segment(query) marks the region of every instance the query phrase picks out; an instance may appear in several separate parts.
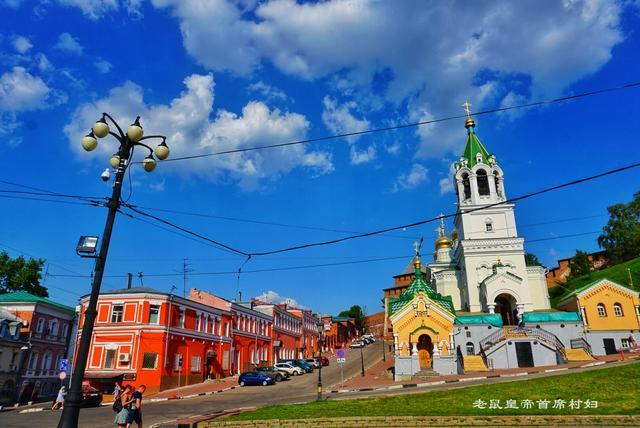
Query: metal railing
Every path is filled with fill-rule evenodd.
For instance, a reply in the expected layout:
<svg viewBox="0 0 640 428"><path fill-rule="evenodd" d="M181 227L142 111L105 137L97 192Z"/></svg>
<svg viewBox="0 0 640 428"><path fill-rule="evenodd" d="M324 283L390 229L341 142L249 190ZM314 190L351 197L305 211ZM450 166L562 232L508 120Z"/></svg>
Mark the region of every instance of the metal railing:
<svg viewBox="0 0 640 428"><path fill-rule="evenodd" d="M560 352L566 360L565 347L559 339L552 333L540 328L536 328L515 326L508 326L500 329L480 341L480 348L481 354L485 353L488 349L509 338L533 338L545 343ZM486 363L486 354L484 357Z"/></svg>
<svg viewBox="0 0 640 428"><path fill-rule="evenodd" d="M589 355L592 355L592 350L590 344L583 338L578 338L576 339L571 339L570 341L570 345L572 349L577 349L581 348L585 350Z"/></svg>

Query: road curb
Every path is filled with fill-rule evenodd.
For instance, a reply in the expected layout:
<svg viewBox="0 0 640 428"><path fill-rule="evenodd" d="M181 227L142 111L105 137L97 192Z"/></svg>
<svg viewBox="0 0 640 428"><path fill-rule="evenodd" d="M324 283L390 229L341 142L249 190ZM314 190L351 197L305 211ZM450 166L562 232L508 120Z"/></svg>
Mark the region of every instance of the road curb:
<svg viewBox="0 0 640 428"><path fill-rule="evenodd" d="M149 398L148 401L151 402L159 402L171 400L175 400L195 398L197 397L204 396L212 395L231 390L238 388L239 386L235 385L237 386L233 386L213 391L191 394L183 396L168 397L156 398Z"/></svg>
<svg viewBox="0 0 640 428"><path fill-rule="evenodd" d="M597 361L581 365L534 371L505 374L493 374L489 375L436 381L423 383L401 384L375 388L376 387L369 387L349 389L340 389L326 391L331 394L353 392L359 392L382 391L393 390L407 388L421 388L445 384L467 382L491 379L496 378L507 378L527 376L535 374L567 371L571 369L586 368L619 362L621 360L612 360L608 361Z"/></svg>

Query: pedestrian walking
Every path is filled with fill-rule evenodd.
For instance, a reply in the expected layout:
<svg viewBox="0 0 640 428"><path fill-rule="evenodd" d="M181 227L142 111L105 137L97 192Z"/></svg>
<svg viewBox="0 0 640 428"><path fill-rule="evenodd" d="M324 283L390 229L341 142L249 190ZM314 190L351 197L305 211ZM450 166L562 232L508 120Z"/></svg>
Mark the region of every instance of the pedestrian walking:
<svg viewBox="0 0 640 428"><path fill-rule="evenodd" d="M120 382L116 381L115 384L113 392L114 401L118 400L123 388Z"/></svg>
<svg viewBox="0 0 640 428"><path fill-rule="evenodd" d="M131 403L134 401L131 399L132 395L132 387L128 384L121 392L118 400L114 404L113 408L117 413L114 422L119 428L126 428L130 422L131 416Z"/></svg>
<svg viewBox="0 0 640 428"><path fill-rule="evenodd" d="M131 410L129 423L127 424L127 428L131 428L134 422L136 423L138 428L143 428L142 421L142 408L141 406L143 395L146 389L146 385L140 385L137 389L132 395Z"/></svg>
<svg viewBox="0 0 640 428"><path fill-rule="evenodd" d="M65 386L62 386L58 392L57 396L51 408L51 410L56 410L64 407L64 400L66 395L66 391Z"/></svg>

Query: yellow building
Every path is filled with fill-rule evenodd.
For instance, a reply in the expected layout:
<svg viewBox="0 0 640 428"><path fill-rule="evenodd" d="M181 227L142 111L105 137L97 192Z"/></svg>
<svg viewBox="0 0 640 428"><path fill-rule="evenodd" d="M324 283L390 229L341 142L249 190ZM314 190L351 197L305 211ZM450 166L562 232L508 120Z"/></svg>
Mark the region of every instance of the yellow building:
<svg viewBox="0 0 640 428"><path fill-rule="evenodd" d="M390 298L388 302L388 309L389 317L393 327L394 344L396 352L396 371L412 375L422 370L431 370L434 356L438 357L439 364L454 365L455 361L451 350L455 349L453 341L453 326L456 318L454 306L450 296L443 296L432 289L424 280L421 268L421 261L417 256L414 263L415 271L415 278L406 290L398 298Z"/></svg>
<svg viewBox="0 0 640 428"><path fill-rule="evenodd" d="M639 339L638 334L640 330L640 302L639 293L605 278L593 282L582 287L565 296L558 304L558 309L566 311L578 311L581 315L587 340L591 346L594 355L612 354L617 352L621 349L628 348Z"/></svg>

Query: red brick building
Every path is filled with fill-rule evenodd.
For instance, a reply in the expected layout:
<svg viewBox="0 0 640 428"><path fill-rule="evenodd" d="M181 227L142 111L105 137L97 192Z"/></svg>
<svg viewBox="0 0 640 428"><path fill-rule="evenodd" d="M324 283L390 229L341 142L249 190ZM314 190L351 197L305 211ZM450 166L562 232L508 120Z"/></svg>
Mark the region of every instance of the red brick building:
<svg viewBox="0 0 640 428"><path fill-rule="evenodd" d="M123 380L127 383L145 384L150 392L201 382L209 377L228 376L231 371L231 329L232 317L231 312L188 299L152 289L141 287L100 293L97 307L98 311L85 376L85 381L107 392L112 391L114 380ZM82 298L82 308L78 338L82 332L84 316L89 297Z"/></svg>
<svg viewBox="0 0 640 428"><path fill-rule="evenodd" d="M304 356L302 352L302 319L287 310L287 304L271 304L254 300L254 309L262 312L272 317L273 321L272 334L272 361L276 362L283 359L301 358Z"/></svg>
<svg viewBox="0 0 640 428"><path fill-rule="evenodd" d="M556 287L558 283L562 284L566 281L571 272L570 264L572 257L571 258L559 259L557 267L548 270L546 274L546 279L548 288L552 288ZM591 262L594 270L599 270L605 268L609 265L609 260L605 250L588 254L588 258Z"/></svg>
<svg viewBox="0 0 640 428"><path fill-rule="evenodd" d="M67 358L67 350L69 343L75 315L74 308L63 305L46 298L36 296L24 291L0 295L0 307L17 317L24 322L20 335L22 341L26 343L26 349L22 355L17 355L15 362L20 375L19 395L22 402L30 401L34 396L34 389L36 397L47 397L56 396L62 382L58 379L60 360Z"/></svg>
<svg viewBox="0 0 640 428"><path fill-rule="evenodd" d="M311 310L307 310L295 308L287 309L291 313L292 313L302 320L302 327L301 348L302 356L305 358L311 358L319 352L318 339L320 328L320 321L318 317L313 314Z"/></svg>
<svg viewBox="0 0 640 428"><path fill-rule="evenodd" d="M372 314L365 317L365 324L366 332L372 334L376 337L382 337L384 330L385 312L377 312L379 313Z"/></svg>
<svg viewBox="0 0 640 428"><path fill-rule="evenodd" d="M323 316L322 319L323 328L325 336L325 350L330 351L347 346L348 346L351 341L358 336L358 333L354 319L346 317L341 317Z"/></svg>
<svg viewBox="0 0 640 428"><path fill-rule="evenodd" d="M272 364L272 318L263 312L253 309L253 302L230 302L203 290L191 289L190 294L190 299L231 312L232 316L232 373L239 373L253 369L257 365Z"/></svg>

